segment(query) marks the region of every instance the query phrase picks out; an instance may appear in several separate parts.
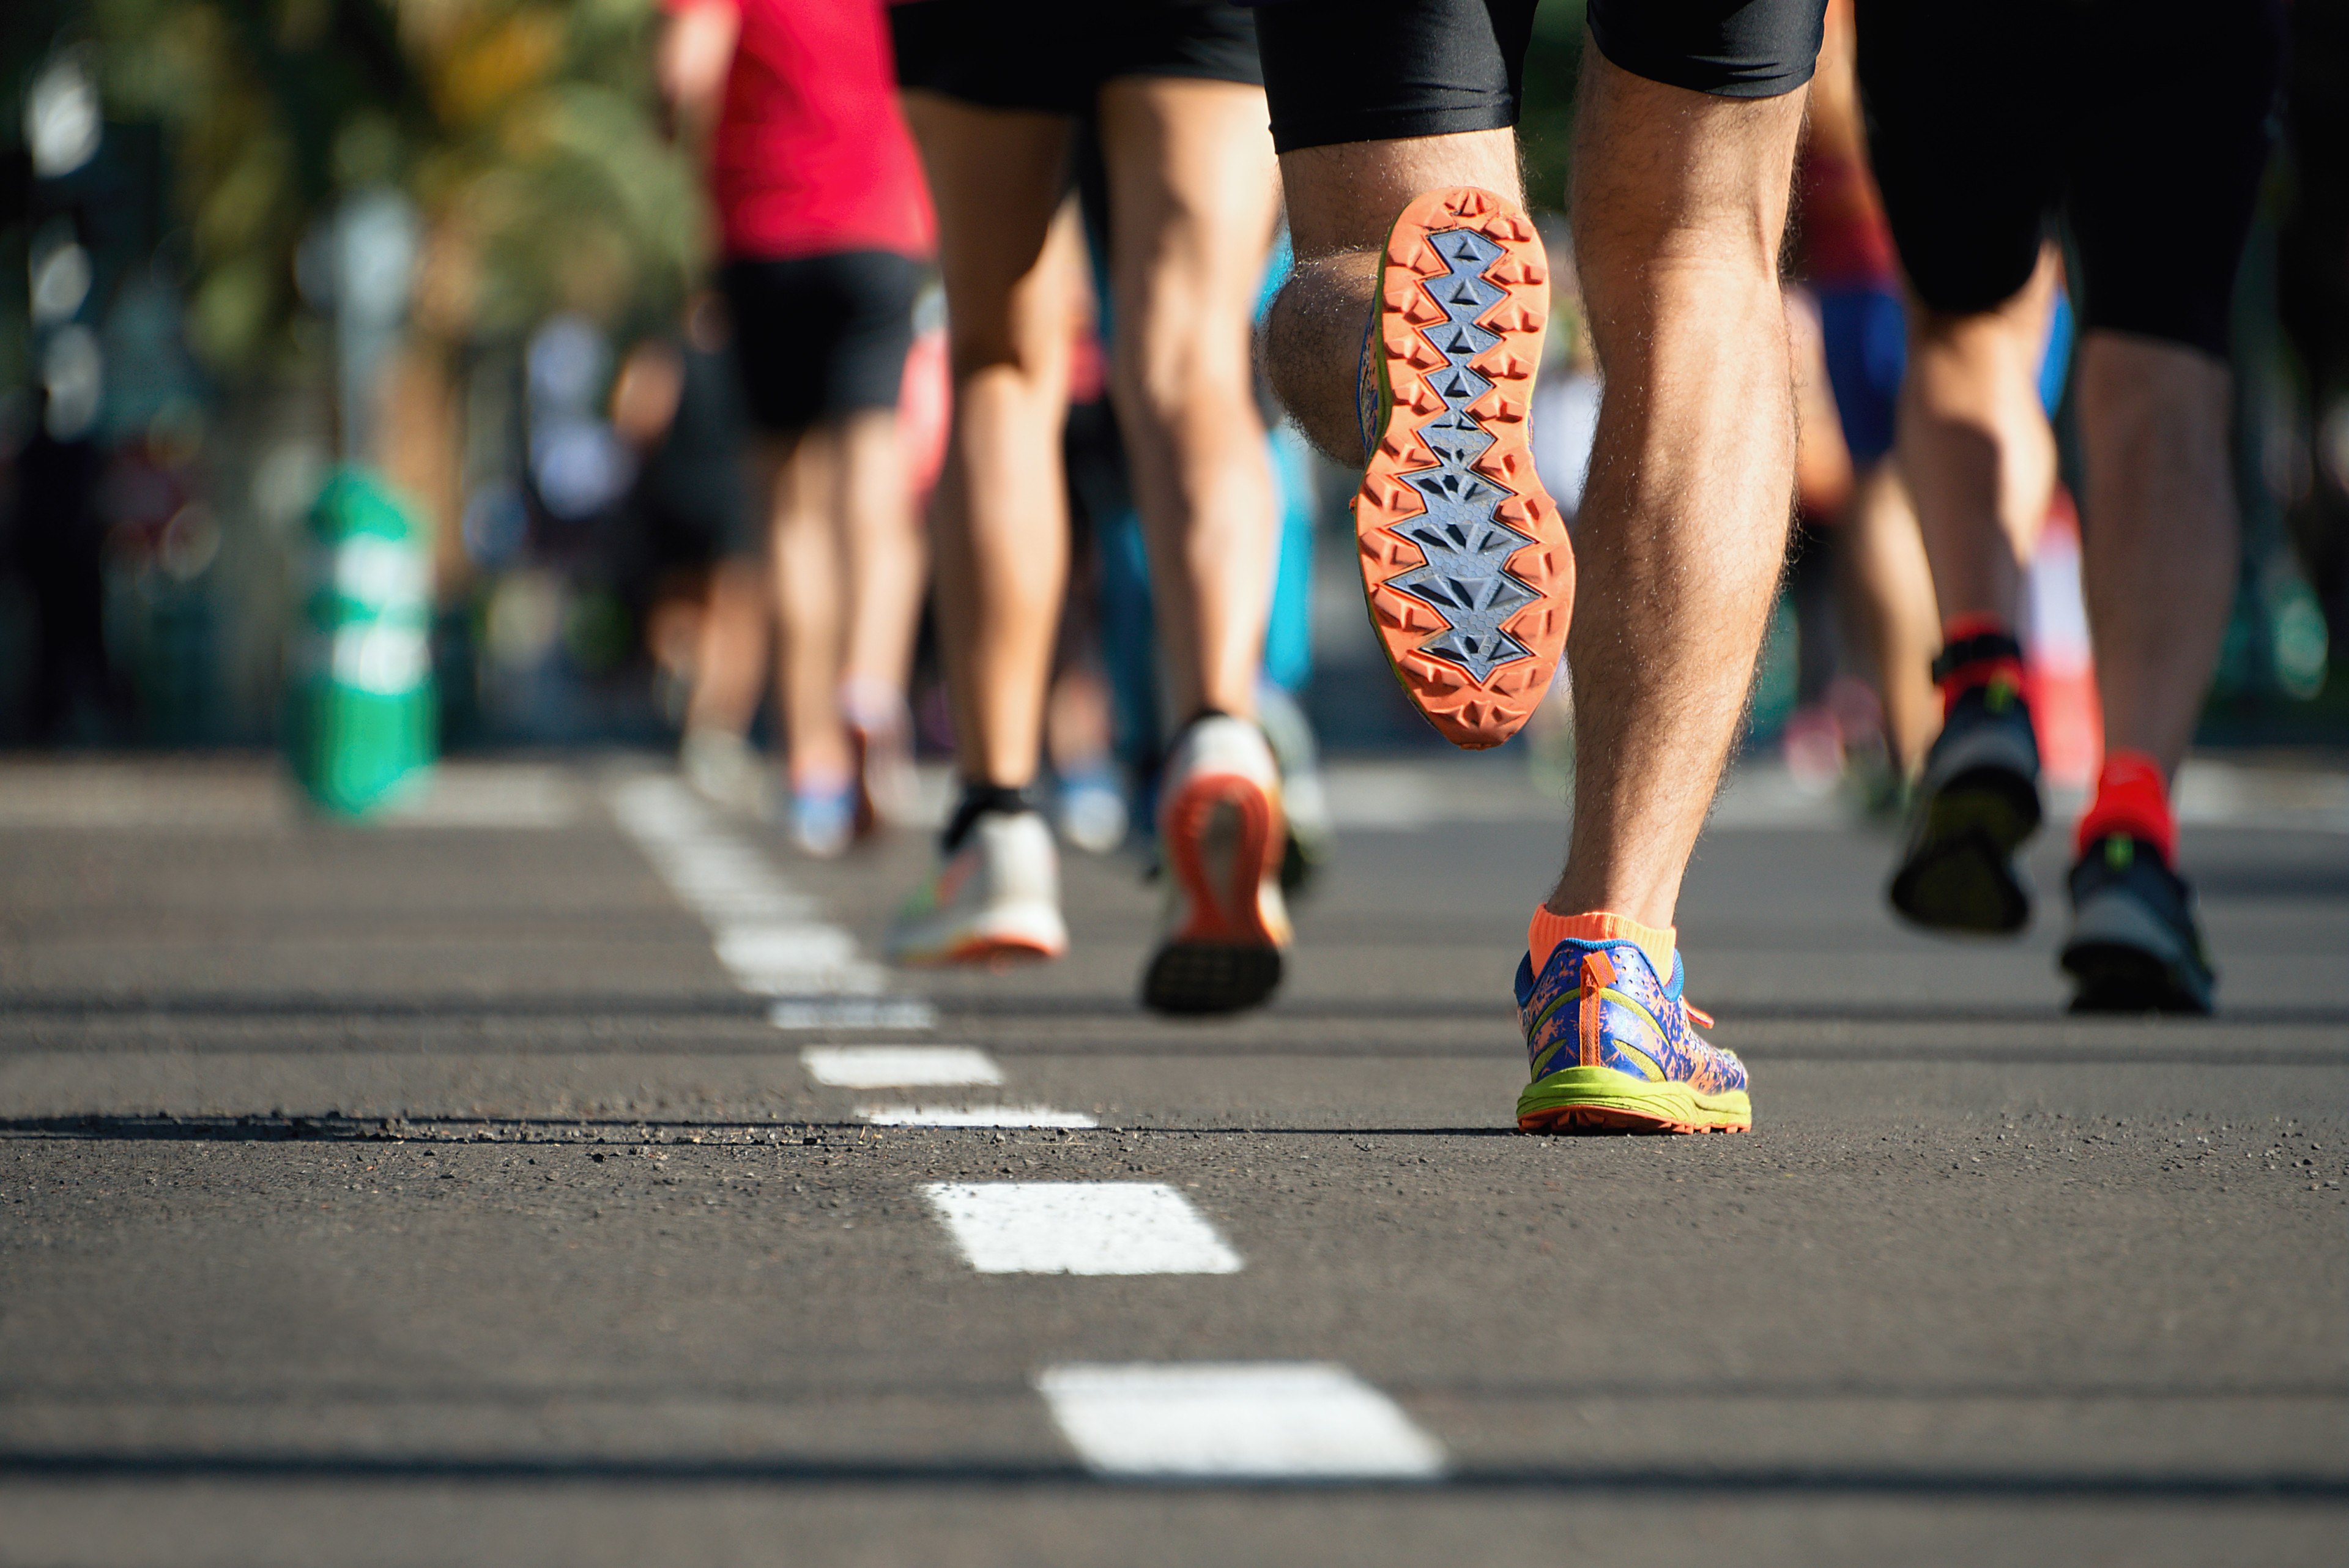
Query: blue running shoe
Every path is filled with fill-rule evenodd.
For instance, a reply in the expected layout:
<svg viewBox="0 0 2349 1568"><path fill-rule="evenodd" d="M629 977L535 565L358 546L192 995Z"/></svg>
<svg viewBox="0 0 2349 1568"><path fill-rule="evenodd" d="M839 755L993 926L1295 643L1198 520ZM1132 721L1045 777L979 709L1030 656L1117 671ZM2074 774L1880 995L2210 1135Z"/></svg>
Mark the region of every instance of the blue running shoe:
<svg viewBox="0 0 2349 1568"><path fill-rule="evenodd" d="M1515 983L1518 1012L1531 1062L1531 1082L1518 1097L1517 1127L1526 1132L1738 1132L1752 1129L1747 1072L1734 1053L1712 1045L1695 1033L1695 1025L1713 1022L1683 1002L1683 971L1676 954L1669 985L1659 981L1645 952L1636 942L1568 940L1559 942L1537 978L1528 957L1521 961Z"/></svg>

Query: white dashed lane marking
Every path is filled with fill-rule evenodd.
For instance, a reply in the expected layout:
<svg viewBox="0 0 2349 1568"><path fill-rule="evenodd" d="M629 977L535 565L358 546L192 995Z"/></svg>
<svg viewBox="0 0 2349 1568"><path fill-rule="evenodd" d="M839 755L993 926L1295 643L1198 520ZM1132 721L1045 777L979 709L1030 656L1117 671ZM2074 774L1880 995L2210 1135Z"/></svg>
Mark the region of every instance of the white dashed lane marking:
<svg viewBox="0 0 2349 1568"><path fill-rule="evenodd" d="M932 1029L936 1025L936 1009L926 1002L908 998L876 997L873 998L802 998L777 1002L770 1011L769 1021L775 1028L785 1030L857 1029L919 1031Z"/></svg>
<svg viewBox="0 0 2349 1568"><path fill-rule="evenodd" d="M1314 1363L1070 1365L1046 1370L1036 1381L1056 1422L1087 1468L1104 1477L1244 1480L1436 1480L1445 1470L1445 1452L1391 1399L1339 1366Z"/></svg>
<svg viewBox="0 0 2349 1568"><path fill-rule="evenodd" d="M858 1107L857 1116L873 1126L990 1128L1093 1128L1099 1125L1096 1117L1081 1113L1061 1111L1041 1106L949 1106L903 1105Z"/></svg>
<svg viewBox="0 0 2349 1568"><path fill-rule="evenodd" d="M802 1051L802 1064L817 1083L836 1087L868 1088L1002 1085L1004 1076L993 1059L983 1051L964 1046L808 1046Z"/></svg>
<svg viewBox="0 0 2349 1568"><path fill-rule="evenodd" d="M792 888L752 846L720 828L686 787L672 778L632 780L612 791L611 805L616 820L636 841L678 897L710 926L718 956L740 988L752 992L791 999L870 998L885 988L885 976L877 966L860 959L851 933L822 919L818 902Z"/></svg>
<svg viewBox="0 0 2349 1568"><path fill-rule="evenodd" d="M1180 1192L1164 1183L1002 1183L977 1184L931 1183L923 1189L967 1260L979 1272L1108 1275L1238 1272L1244 1262L1212 1225Z"/></svg>

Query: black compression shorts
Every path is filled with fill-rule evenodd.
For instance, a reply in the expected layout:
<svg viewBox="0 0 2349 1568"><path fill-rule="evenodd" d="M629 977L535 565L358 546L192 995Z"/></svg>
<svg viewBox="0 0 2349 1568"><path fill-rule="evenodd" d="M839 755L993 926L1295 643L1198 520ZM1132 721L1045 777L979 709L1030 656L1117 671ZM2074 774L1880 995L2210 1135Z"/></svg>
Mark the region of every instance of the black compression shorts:
<svg viewBox="0 0 2349 1568"><path fill-rule="evenodd" d="M1257 0L1257 27L1276 148L1282 152L1317 146L1503 129L1515 125L1537 0ZM1723 98L1767 98L1795 91L1811 79L1821 41L1825 0L1589 0L1586 17L1593 40L1609 61L1646 79Z"/></svg>
<svg viewBox="0 0 2349 1568"><path fill-rule="evenodd" d="M890 251L860 251L784 260L735 258L726 263L720 277L731 317L733 358L739 369L746 410L753 426L766 433L789 434L862 410L896 408L912 336L912 308L926 270L922 264Z"/></svg>
<svg viewBox="0 0 2349 1568"><path fill-rule="evenodd" d="M1103 82L1121 77L1171 77L1262 85L1252 15L1220 0L1027 0L1014 7L991 0L916 0L889 7L899 84L931 90L981 107L1078 115L1092 110Z"/></svg>
<svg viewBox="0 0 2349 1568"><path fill-rule="evenodd" d="M2024 286L2053 219L2063 221L2077 264L2069 281L2082 327L2137 334L2226 355L2231 287L2269 151L2268 121L2281 67L2282 15L2277 0L2095 0L2059 5L2042 0L1860 0L1857 9L1858 64L1876 174L1905 271L1919 299L1935 310L1961 315L1993 308Z"/></svg>

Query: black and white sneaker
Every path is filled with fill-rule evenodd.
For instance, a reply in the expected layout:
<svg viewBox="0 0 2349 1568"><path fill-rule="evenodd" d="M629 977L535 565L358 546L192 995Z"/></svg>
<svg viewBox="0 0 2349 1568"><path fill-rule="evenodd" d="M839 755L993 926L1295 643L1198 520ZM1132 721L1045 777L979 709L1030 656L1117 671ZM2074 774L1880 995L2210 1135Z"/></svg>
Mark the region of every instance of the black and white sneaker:
<svg viewBox="0 0 2349 1568"><path fill-rule="evenodd" d="M2075 1012L2167 1012L2209 1014L2214 1009L2216 979L2198 930L2191 888L2164 863L2159 847L2146 840L2117 833L2095 842L2069 874L2075 922L2058 962L2079 981L2070 1010Z"/></svg>
<svg viewBox="0 0 2349 1568"><path fill-rule="evenodd" d="M2020 929L2029 921L2030 899L2013 864L2014 852L2035 833L2042 820L2038 751L2028 706L2011 682L1998 678L1960 694L1927 758L1918 784L1907 847L1889 891L1895 910L1920 926L1940 930L2004 935Z"/></svg>

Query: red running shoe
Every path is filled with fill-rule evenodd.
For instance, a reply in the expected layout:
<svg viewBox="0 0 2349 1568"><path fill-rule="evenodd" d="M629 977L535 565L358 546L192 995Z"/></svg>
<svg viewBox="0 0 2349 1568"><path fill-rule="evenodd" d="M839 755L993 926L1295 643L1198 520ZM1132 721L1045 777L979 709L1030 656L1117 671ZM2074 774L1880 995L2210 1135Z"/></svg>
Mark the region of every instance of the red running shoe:
<svg viewBox="0 0 2349 1568"><path fill-rule="evenodd" d="M1484 749L1507 741L1539 705L1564 649L1574 586L1573 555L1560 514L1535 472L1527 420L1547 302L1547 263L1532 221L1515 204L1484 189L1458 188L1422 193L1395 220L1383 257L1380 307L1365 359L1365 434L1371 452L1354 508L1364 587L1373 625L1399 681L1436 730L1463 749Z"/></svg>

